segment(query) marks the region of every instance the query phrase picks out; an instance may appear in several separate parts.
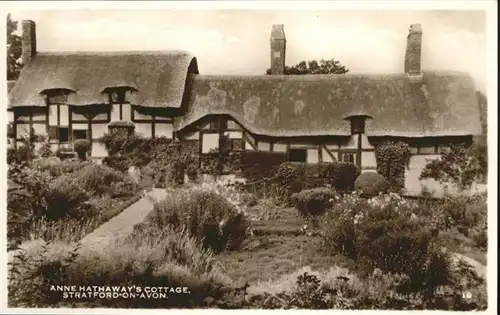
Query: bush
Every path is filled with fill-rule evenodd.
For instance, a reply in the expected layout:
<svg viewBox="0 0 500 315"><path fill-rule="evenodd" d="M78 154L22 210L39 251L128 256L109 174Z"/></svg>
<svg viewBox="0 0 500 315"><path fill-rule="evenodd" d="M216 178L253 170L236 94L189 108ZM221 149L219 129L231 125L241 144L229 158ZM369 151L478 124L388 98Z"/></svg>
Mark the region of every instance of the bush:
<svg viewBox="0 0 500 315"><path fill-rule="evenodd" d="M76 157L75 153L72 149L68 148L59 148L61 149L57 149L55 153L56 157L57 157L62 160L74 158Z"/></svg>
<svg viewBox="0 0 500 315"><path fill-rule="evenodd" d="M463 190L470 188L478 176L483 174L483 169L477 155L472 149L462 145L451 145L449 151L443 152L441 154L441 158L437 160L434 160L427 164L420 175L420 179L425 179L430 178L445 184L451 184Z"/></svg>
<svg viewBox="0 0 500 315"><path fill-rule="evenodd" d="M385 272L398 273L408 276L408 280L402 289L413 292L425 292L430 295L440 285L448 283L450 263L447 254L441 251L438 245L437 230L435 226L429 226L428 220L419 218L415 215L417 204L405 202L398 195L389 195L367 200L360 198L355 194L344 198L333 206L333 210L329 211L324 221L323 231L326 244L336 252L342 253L354 259L371 268L378 268Z"/></svg>
<svg viewBox="0 0 500 315"><path fill-rule="evenodd" d="M386 193L388 188L388 184L386 179L381 175L377 173L373 172L365 172L358 177L355 182L355 186L356 190L360 190L363 196L370 197L376 196L382 193Z"/></svg>
<svg viewBox="0 0 500 315"><path fill-rule="evenodd" d="M31 243L21 255L13 260L9 271L8 300L10 307L74 307L73 303L85 307L144 308L203 308L205 298L210 297L220 299L224 289L230 287L231 282L219 269L211 253L201 248L199 241L185 233L166 228L158 235L152 237L145 234L135 234L103 252L98 250L79 251L79 246L73 247L58 243L49 244L39 241ZM61 292L50 291L50 285L60 283L71 286L112 286L127 287L132 283L140 287L188 287L190 294L169 294L168 298L139 298L139 294L135 291L137 298L100 299L75 299L69 302L63 297Z"/></svg>
<svg viewBox="0 0 500 315"><path fill-rule="evenodd" d="M292 200L295 206L301 215L305 217L321 215L332 205L334 200L336 196L335 192L331 189L327 188L315 188L311 189L308 189L292 195Z"/></svg>
<svg viewBox="0 0 500 315"><path fill-rule="evenodd" d="M395 142L389 141L375 147L375 154L377 166L377 172L386 178L389 189L394 192L398 192L405 187L405 170L409 165L411 154L408 144L401 142Z"/></svg>
<svg viewBox="0 0 500 315"><path fill-rule="evenodd" d="M276 172L280 165L288 160L288 156L286 153L278 152L256 151L243 151L240 160L242 176L250 182L272 177L276 174Z"/></svg>
<svg viewBox="0 0 500 315"><path fill-rule="evenodd" d="M31 168L42 172L46 172L53 177L57 177L66 174L71 174L93 163L89 161L83 162L77 159L66 159L61 161L59 158L55 157L49 157L51 158L37 159L32 162Z"/></svg>
<svg viewBox="0 0 500 315"><path fill-rule="evenodd" d="M88 192L93 194L100 195L108 194L112 197L127 196L131 196L136 190L136 188L130 177L126 174L120 172L104 165L90 164L75 172L72 176L81 186L84 189Z"/></svg>
<svg viewBox="0 0 500 315"><path fill-rule="evenodd" d="M34 138L24 137L17 144L17 148L7 148L7 163L10 164L30 163L36 156L34 146Z"/></svg>
<svg viewBox="0 0 500 315"><path fill-rule="evenodd" d="M49 220L56 220L67 217L78 218L84 218L92 216L90 204L86 203L89 201L90 197L83 187L80 186L78 180L71 175L64 175L51 182L45 198L47 206L41 216Z"/></svg>
<svg viewBox="0 0 500 315"><path fill-rule="evenodd" d="M223 196L215 192L196 187L192 188L177 189L162 201L156 203L153 211L148 217L148 221L155 227L154 230L163 229L166 225L171 225L177 228L186 228L190 234L197 237L202 240L204 248L211 248L217 252L239 248L247 233L248 224L244 213L240 211Z"/></svg>
<svg viewBox="0 0 500 315"><path fill-rule="evenodd" d="M92 147L92 145L90 141L86 139L79 139L74 141L74 150L77 154L79 158L79 159L83 161L87 159L88 153L89 155Z"/></svg>
<svg viewBox="0 0 500 315"><path fill-rule="evenodd" d="M356 178L359 174L359 170L354 164L346 163L322 163L312 164L293 162L285 162L280 165L275 178L275 182L280 188L280 198L286 204L290 204L291 200L291 195L305 189L319 187L327 185L333 187L337 191L341 193L353 190Z"/></svg>

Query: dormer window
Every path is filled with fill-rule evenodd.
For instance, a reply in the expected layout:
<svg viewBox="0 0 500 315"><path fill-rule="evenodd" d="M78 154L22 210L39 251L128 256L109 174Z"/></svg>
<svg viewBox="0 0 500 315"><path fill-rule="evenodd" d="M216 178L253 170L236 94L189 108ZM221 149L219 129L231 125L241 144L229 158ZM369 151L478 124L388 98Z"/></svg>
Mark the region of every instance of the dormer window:
<svg viewBox="0 0 500 315"><path fill-rule="evenodd" d="M351 120L351 134L364 134L365 132L365 117L361 117L357 116L359 117L353 117Z"/></svg>
<svg viewBox="0 0 500 315"><path fill-rule="evenodd" d="M73 92L74 91L72 91L68 89L56 88L58 89L48 89L43 91L42 94L44 94L46 98L46 101L47 105L58 105L67 104L68 100L68 95Z"/></svg>
<svg viewBox="0 0 500 315"><path fill-rule="evenodd" d="M108 95L108 100L110 104L122 104L127 103L129 102L128 97L131 91L135 90L134 89L130 87L115 87L111 88L107 88L103 91Z"/></svg>
<svg viewBox="0 0 500 315"><path fill-rule="evenodd" d="M365 124L367 119L372 117L367 114L363 111L355 111L357 112L352 112L345 116L344 115L344 119L348 120L350 122L351 132L352 135L360 134L364 134L365 132Z"/></svg>

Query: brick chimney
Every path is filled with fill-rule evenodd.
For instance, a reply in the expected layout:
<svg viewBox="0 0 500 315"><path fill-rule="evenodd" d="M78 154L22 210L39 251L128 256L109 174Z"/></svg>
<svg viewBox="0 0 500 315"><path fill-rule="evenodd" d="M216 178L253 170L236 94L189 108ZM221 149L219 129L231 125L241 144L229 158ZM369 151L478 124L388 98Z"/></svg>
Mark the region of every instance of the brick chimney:
<svg viewBox="0 0 500 315"><path fill-rule="evenodd" d="M286 44L286 40L284 30L284 24L272 25L270 44L270 56L271 60L270 64L271 74L274 75L280 75L284 74L285 64Z"/></svg>
<svg viewBox="0 0 500 315"><path fill-rule="evenodd" d="M412 24L409 28L409 34L407 38L407 44L406 48L404 69L405 73L412 75L421 75L421 58L422 36L422 28L420 24Z"/></svg>
<svg viewBox="0 0 500 315"><path fill-rule="evenodd" d="M36 54L37 50L36 39L36 26L34 21L28 20L23 20L22 23L22 63L25 65L29 63Z"/></svg>

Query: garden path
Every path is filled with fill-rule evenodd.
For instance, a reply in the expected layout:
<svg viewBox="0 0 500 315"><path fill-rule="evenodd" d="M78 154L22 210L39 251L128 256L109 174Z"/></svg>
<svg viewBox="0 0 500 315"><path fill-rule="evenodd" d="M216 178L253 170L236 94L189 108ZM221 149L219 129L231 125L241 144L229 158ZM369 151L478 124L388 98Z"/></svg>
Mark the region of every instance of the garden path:
<svg viewBox="0 0 500 315"><path fill-rule="evenodd" d="M132 233L134 225L142 222L153 209L154 205L153 200L163 199L166 195L166 190L162 189L154 188L144 193L143 197L139 200L89 234L80 241L81 245L81 250L91 249L95 251L104 251L114 245L116 241L124 238Z"/></svg>

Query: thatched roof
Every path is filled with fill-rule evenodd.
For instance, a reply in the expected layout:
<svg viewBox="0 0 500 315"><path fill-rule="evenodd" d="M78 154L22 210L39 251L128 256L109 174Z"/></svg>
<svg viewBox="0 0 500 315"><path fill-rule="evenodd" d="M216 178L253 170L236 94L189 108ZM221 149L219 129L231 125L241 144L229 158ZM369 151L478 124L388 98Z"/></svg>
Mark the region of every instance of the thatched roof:
<svg viewBox="0 0 500 315"><path fill-rule="evenodd" d="M362 113L373 118L367 122L366 130L367 136L402 136L414 137L435 136L474 135L480 133L479 114L473 79L468 75L456 72L424 72L422 80L414 82L405 74L383 75L311 75L289 76L214 76L192 75L188 86L192 86L186 95L187 113L175 121L176 129L180 130L207 115L214 114L229 114L253 134L284 137L292 136L350 135L350 124L344 118L352 113Z"/></svg>
<svg viewBox="0 0 500 315"><path fill-rule="evenodd" d="M7 93L11 93L10 92L12 89L16 81L14 80L11 80L7 81Z"/></svg>
<svg viewBox="0 0 500 315"><path fill-rule="evenodd" d="M86 53L73 52L63 53L37 53L36 57L22 70L19 79L9 95L9 107L28 106L46 106L42 93L46 90L55 89L66 89L74 92L69 95L67 104L76 105L86 105L108 103L107 95L102 92L107 88L118 87L128 87L136 91L132 96L130 100L132 104L150 107L169 107L178 108L181 104L185 86L186 73L198 73L196 59L187 52L118 52Z"/></svg>

